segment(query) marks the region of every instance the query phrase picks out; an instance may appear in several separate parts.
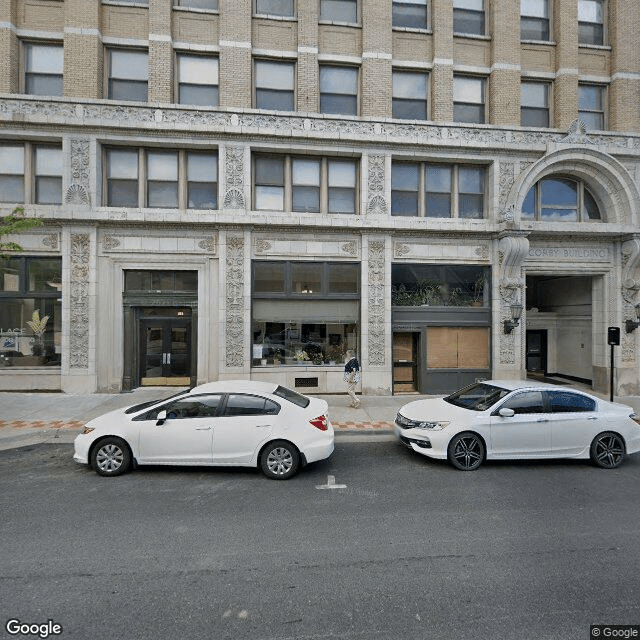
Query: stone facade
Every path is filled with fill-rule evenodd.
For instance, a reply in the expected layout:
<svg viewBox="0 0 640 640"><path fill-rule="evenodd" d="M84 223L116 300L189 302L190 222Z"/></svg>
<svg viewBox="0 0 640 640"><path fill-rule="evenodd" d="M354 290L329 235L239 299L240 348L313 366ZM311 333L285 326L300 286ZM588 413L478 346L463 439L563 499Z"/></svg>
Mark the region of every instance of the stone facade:
<svg viewBox="0 0 640 640"><path fill-rule="evenodd" d="M486 1L486 36L454 34L451 1L430 0L427 29L393 28L391 0L360 0L355 25L319 20L318 3L299 0L295 17L256 16L250 0L220 0L218 11L190 10L171 0L129 2L86 0L1 0L0 5L0 145L16 140L59 144L63 155L62 202L58 205L24 204L28 215L41 218L44 225L16 239L30 256L63 257L61 366L58 370L0 371L0 388L59 388L69 391L119 391L125 386L127 313L123 300L123 273L132 269L198 271L193 380L197 382L236 377L276 380L295 386L298 377L318 379L311 392L342 391L341 367L260 368L252 365L252 262L258 260L360 263L359 342L364 392L385 394L393 392L393 351L392 264L473 265L490 268L491 376L512 378L526 375L526 329L546 328L553 337L557 321L527 307L527 278L549 276L589 278L592 288L587 331L591 336L590 368L594 387L605 391L608 381L606 326L623 326L623 342L617 356L617 393L640 396L640 332L624 333L625 320L633 318L640 291L638 229L640 210L640 51L637 46L640 5L624 0L607 0L605 46L578 43L577 0L554 1L551 42L520 41L520 16L515 2ZM206 150L218 153L218 209L108 207L105 148ZM254 158L257 153L289 157L356 158L358 170L355 216L257 209ZM392 169L394 161L481 166L485 169L484 216L480 219L393 216ZM537 182L550 176L568 177L589 186L603 215L599 222L533 221L521 215L526 197ZM217 56L219 63L219 106L198 108L175 104L177 52ZM148 51L148 104L107 100L107 47ZM64 45L63 96L26 96L24 44L39 41ZM255 110L254 61L263 59L295 62L295 112ZM359 68L358 117L320 114L319 66L326 63ZM392 73L396 70L418 70L428 73L427 122L393 119ZM453 123L453 75L485 78L485 123ZM550 128L520 127L520 80L546 81L551 85ZM581 82L605 87L605 131L587 131L578 119L578 87ZM515 301L525 307L519 327L505 334ZM548 353L562 350L558 336Z"/></svg>

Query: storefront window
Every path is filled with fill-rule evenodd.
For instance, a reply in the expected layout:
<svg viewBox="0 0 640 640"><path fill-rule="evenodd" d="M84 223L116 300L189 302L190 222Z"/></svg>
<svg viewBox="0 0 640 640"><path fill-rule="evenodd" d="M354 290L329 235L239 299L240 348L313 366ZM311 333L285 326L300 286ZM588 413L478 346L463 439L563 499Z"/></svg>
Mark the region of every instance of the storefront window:
<svg viewBox="0 0 640 640"><path fill-rule="evenodd" d="M8 258L0 260L0 367L26 367L59 366L61 355L61 278L62 260L53 258L42 259L36 258Z"/></svg>
<svg viewBox="0 0 640 640"><path fill-rule="evenodd" d="M310 365L342 365L347 349L358 349L359 331L359 302L360 292L359 279L360 265L356 263L254 261L253 266L252 318L252 363L253 367L303 364Z"/></svg>

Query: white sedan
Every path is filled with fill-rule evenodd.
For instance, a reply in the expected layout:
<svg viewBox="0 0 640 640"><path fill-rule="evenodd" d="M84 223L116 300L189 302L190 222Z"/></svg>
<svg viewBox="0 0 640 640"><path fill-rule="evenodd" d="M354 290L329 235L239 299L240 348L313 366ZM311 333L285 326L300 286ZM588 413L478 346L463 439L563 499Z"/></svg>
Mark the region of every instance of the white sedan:
<svg viewBox="0 0 640 640"><path fill-rule="evenodd" d="M528 381L490 381L474 384L443 398L414 401L403 406L397 414L395 428L398 439L416 452L431 458L446 459L456 468L462 470L476 470L484 460L565 458L590 459L598 466L611 469L619 466L626 455L640 451L640 418L634 414L631 407L606 401L577 390Z"/></svg>
<svg viewBox="0 0 640 640"><path fill-rule="evenodd" d="M102 476L116 476L128 471L134 464L175 465L247 466L261 468L267 477L282 480L293 477L302 465L330 457L334 447L334 432L328 417L328 406L325 400L305 396L273 383L250 381L226 381L201 385L167 399L149 402L110 412L87 423L74 442L74 461L90 465Z"/></svg>

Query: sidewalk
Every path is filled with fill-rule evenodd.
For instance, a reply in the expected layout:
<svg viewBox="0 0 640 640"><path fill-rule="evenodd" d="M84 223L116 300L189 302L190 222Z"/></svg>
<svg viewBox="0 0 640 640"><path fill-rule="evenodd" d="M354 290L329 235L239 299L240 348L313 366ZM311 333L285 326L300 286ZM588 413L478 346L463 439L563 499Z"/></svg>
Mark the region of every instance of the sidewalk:
<svg viewBox="0 0 640 640"><path fill-rule="evenodd" d="M112 410L156 399L161 399L177 393L181 389L162 387L144 387L128 393L79 395L58 393L0 392L0 450L48 442L71 443L87 421ZM382 396L361 396L361 406L357 409L348 407L349 397L345 394L335 395L317 395L329 403L329 416L337 436L358 434L379 435L392 433L396 412L403 404L428 396L412 395Z"/></svg>

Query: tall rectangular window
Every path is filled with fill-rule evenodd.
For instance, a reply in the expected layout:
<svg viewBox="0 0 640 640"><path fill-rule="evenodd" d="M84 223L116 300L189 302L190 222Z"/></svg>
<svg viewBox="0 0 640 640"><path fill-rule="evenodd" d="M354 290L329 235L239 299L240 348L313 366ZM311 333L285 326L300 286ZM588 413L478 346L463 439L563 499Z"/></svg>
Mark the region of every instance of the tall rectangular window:
<svg viewBox="0 0 640 640"><path fill-rule="evenodd" d="M356 207L356 165L354 161L350 160L328 160L328 213L344 213L351 214L355 213Z"/></svg>
<svg viewBox="0 0 640 640"><path fill-rule="evenodd" d="M259 109L289 111L295 111L295 64L285 62L255 61L255 107Z"/></svg>
<svg viewBox="0 0 640 640"><path fill-rule="evenodd" d="M428 29L428 11L427 4L428 0L393 0L392 7L392 27L407 28Z"/></svg>
<svg viewBox="0 0 640 640"><path fill-rule="evenodd" d="M32 95L63 96L63 45L45 44L25 43L24 47L25 59L25 93Z"/></svg>
<svg viewBox="0 0 640 640"><path fill-rule="evenodd" d="M393 84L392 109L392 114L394 118L402 119L421 120L427 120L427 74L422 72L394 71L392 80Z"/></svg>
<svg viewBox="0 0 640 640"><path fill-rule="evenodd" d="M352 24L357 22L357 0L320 0L320 20L325 21L340 22Z"/></svg>
<svg viewBox="0 0 640 640"><path fill-rule="evenodd" d="M320 212L320 200L321 186L320 188L321 163L320 159L311 159L293 158L292 163L292 210L304 212Z"/></svg>
<svg viewBox="0 0 640 640"><path fill-rule="evenodd" d="M282 17L294 17L294 0L255 0L255 12L259 15L266 15Z"/></svg>
<svg viewBox="0 0 640 640"><path fill-rule="evenodd" d="M478 123L485 123L485 80L481 78L465 76L458 76L454 75L454 83L453 90L454 94L453 114L455 122Z"/></svg>
<svg viewBox="0 0 640 640"><path fill-rule="evenodd" d="M23 145L0 145L0 202L6 203L19 204L25 203L25 150Z"/></svg>
<svg viewBox="0 0 640 640"><path fill-rule="evenodd" d="M150 151L147 156L147 206L151 207L166 208L178 208L178 152Z"/></svg>
<svg viewBox="0 0 640 640"><path fill-rule="evenodd" d="M358 69L353 67L322 65L320 69L320 112L328 114L357 115L358 101Z"/></svg>
<svg viewBox="0 0 640 640"><path fill-rule="evenodd" d="M579 84L579 118L589 130L605 130L605 104L606 88L600 85Z"/></svg>
<svg viewBox="0 0 640 640"><path fill-rule="evenodd" d="M217 205L218 161L217 154L202 152L187 152L187 208L192 209L218 209Z"/></svg>
<svg viewBox="0 0 640 640"><path fill-rule="evenodd" d="M255 160L255 207L259 210L267 210L284 211L284 192L285 188L284 173L284 158L280 156L258 156Z"/></svg>
<svg viewBox="0 0 640 640"><path fill-rule="evenodd" d="M453 9L454 33L478 35L485 35L485 23L484 0L453 0Z"/></svg>
<svg viewBox="0 0 640 640"><path fill-rule="evenodd" d="M219 100L219 65L218 58L209 56L201 56L182 54L178 54L177 58L178 92L178 103L183 104L205 106L218 106Z"/></svg>
<svg viewBox="0 0 640 640"><path fill-rule="evenodd" d="M521 82L521 125L533 127L550 127L550 110L549 87L548 83L538 82Z"/></svg>
<svg viewBox="0 0 640 640"><path fill-rule="evenodd" d="M217 11L219 8L219 4L218 0L177 0L177 6L184 7L190 9L197 9L210 10Z"/></svg>
<svg viewBox="0 0 640 640"><path fill-rule="evenodd" d="M549 0L521 0L521 40L549 41L550 37Z"/></svg>
<svg viewBox="0 0 640 640"><path fill-rule="evenodd" d="M411 216L446 218L483 219L484 215L485 185L485 167L469 165L448 165L397 161L393 161L391 177L392 200L391 211L392 216Z"/></svg>
<svg viewBox="0 0 640 640"><path fill-rule="evenodd" d="M579 43L587 45L604 45L604 0L578 0L578 15L579 37Z"/></svg>
<svg viewBox="0 0 640 640"><path fill-rule="evenodd" d="M114 207L138 207L139 198L138 189L139 180L138 163L138 151L125 149L109 149L106 154L107 170L107 205Z"/></svg>
<svg viewBox="0 0 640 640"><path fill-rule="evenodd" d="M35 146L35 203L40 204L62 204L62 169L63 165L61 148L58 147L44 146Z"/></svg>
<svg viewBox="0 0 640 640"><path fill-rule="evenodd" d="M108 98L114 100L147 102L148 98L148 53L144 51L139 51L119 49L108 50Z"/></svg>

